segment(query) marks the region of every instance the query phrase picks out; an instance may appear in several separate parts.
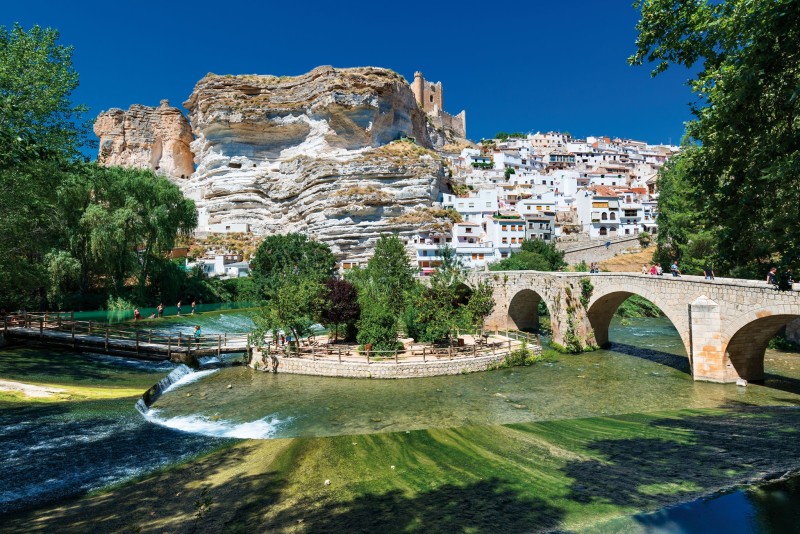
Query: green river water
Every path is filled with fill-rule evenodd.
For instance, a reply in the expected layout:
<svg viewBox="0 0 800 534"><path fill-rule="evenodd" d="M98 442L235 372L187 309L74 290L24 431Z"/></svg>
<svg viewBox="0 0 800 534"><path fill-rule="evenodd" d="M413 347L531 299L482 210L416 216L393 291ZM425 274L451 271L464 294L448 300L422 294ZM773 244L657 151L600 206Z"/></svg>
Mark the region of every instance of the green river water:
<svg viewBox="0 0 800 534"><path fill-rule="evenodd" d="M408 440L416 441L424 429L461 429L476 440L497 428L500 435L509 433L496 425L517 425L527 433L530 424L574 425L570 421L608 416L622 430L629 413L632 420L689 410L767 408L769 417L782 418L780 410L800 405L800 355L769 350L766 357L767 381L746 387L693 382L688 372L688 362L678 335L667 319L641 318L611 324L611 349L561 357L531 366L466 375L408 380L361 380L261 373L241 366L190 373L175 384L143 416L134 408L135 398L49 404L0 401L0 514L24 511L174 465L243 439L302 438L371 435L394 448ZM784 527L758 527L763 515L756 504L767 502L774 509L784 506L778 517L790 522L800 494L796 479L787 488L742 491L698 503L586 527L590 532L706 532L703 520L711 515L739 518L725 532L782 532ZM52 353L36 349L18 348L0 351L0 378L35 382L147 387L171 371L175 366L86 354ZM188 332L199 323L208 334L245 331L252 325L246 311L224 310L195 316L140 323L139 327L172 332ZM778 427L770 447L796 442L795 429ZM667 471L676 469L681 457L668 457ZM632 514L638 501L619 501ZM703 476L714 479L719 473L709 468ZM524 481L524 473L511 477Z"/></svg>

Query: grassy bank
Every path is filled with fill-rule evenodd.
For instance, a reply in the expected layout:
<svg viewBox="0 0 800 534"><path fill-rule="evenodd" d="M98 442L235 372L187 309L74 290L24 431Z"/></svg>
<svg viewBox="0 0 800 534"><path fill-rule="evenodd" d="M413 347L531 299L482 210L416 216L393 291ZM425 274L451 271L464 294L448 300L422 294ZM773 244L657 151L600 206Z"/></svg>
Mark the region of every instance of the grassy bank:
<svg viewBox="0 0 800 534"><path fill-rule="evenodd" d="M657 508L759 478L768 473L796 468L800 444L796 429L800 427L800 408L733 407L723 409L645 414L500 426L441 429L385 434L243 442L147 478L57 506L9 518L4 528L31 531L78 531L91 523L95 529L111 532L376 531L528 531L577 528L620 515Z"/></svg>
<svg viewBox="0 0 800 534"><path fill-rule="evenodd" d="M0 401L56 402L139 397L147 389L169 372L167 368L158 367L149 369L134 362L124 365L125 360L87 354L56 351L47 349L18 347L0 351Z"/></svg>

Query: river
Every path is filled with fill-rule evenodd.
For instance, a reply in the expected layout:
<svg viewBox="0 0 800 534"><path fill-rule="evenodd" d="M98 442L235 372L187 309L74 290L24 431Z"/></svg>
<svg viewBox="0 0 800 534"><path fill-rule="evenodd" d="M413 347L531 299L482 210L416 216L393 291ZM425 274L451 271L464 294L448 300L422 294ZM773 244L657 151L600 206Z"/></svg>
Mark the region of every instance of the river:
<svg viewBox="0 0 800 534"><path fill-rule="evenodd" d="M265 439L399 433L439 428L480 427L620 415L740 406L795 406L800 403L800 356L769 350L766 361L769 377L764 384L744 387L693 382L688 373L688 362L678 335L666 319L641 318L611 324L612 349L579 355L566 355L532 366L467 375L394 381L340 379L261 373L242 367L230 367L188 376L160 398L142 418L130 398L54 403L0 402L0 463L0 513L38 506L165 468L231 443L232 438ZM43 354L28 348L0 351L0 378L41 380L49 374L36 366L44 365L70 383L143 385L154 383L174 367L170 364L154 364L86 354ZM691 522L709 514L709 506L743 509L744 503L799 498L795 479L781 487L736 492L652 514L642 514L587 527L589 532L699 532ZM244 331L250 324L245 312L227 311L153 324L153 328L188 332L196 322L208 333ZM740 532L779 532L758 518L765 506L752 505Z"/></svg>

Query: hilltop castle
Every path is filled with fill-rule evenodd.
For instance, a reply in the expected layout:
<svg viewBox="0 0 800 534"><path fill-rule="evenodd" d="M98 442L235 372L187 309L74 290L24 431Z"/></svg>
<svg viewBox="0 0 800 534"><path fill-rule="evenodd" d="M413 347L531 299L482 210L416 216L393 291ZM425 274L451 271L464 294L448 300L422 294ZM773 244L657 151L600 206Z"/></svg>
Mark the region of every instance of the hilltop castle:
<svg viewBox="0 0 800 534"><path fill-rule="evenodd" d="M433 126L438 129L451 132L454 137L466 139L466 114L464 110L454 116L448 113L443 110L443 91L441 82L434 83L425 80L422 73L418 71L414 75L414 80L410 85L419 107L424 110Z"/></svg>

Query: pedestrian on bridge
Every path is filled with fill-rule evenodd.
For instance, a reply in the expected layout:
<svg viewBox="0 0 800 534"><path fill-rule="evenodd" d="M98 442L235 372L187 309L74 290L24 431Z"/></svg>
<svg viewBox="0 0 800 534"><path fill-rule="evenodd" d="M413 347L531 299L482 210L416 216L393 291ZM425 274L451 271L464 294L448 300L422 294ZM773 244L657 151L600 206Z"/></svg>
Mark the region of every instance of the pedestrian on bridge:
<svg viewBox="0 0 800 534"><path fill-rule="evenodd" d="M672 265L670 269L673 276L674 277L680 277L681 273L678 267L678 263L676 259Z"/></svg>
<svg viewBox="0 0 800 534"><path fill-rule="evenodd" d="M713 280L715 279L715 275L713 269L713 268L708 265L703 269L705 279L714 281Z"/></svg>
<svg viewBox="0 0 800 534"><path fill-rule="evenodd" d="M195 342L199 348L202 332L200 325L196 325L194 331L194 338Z"/></svg>

